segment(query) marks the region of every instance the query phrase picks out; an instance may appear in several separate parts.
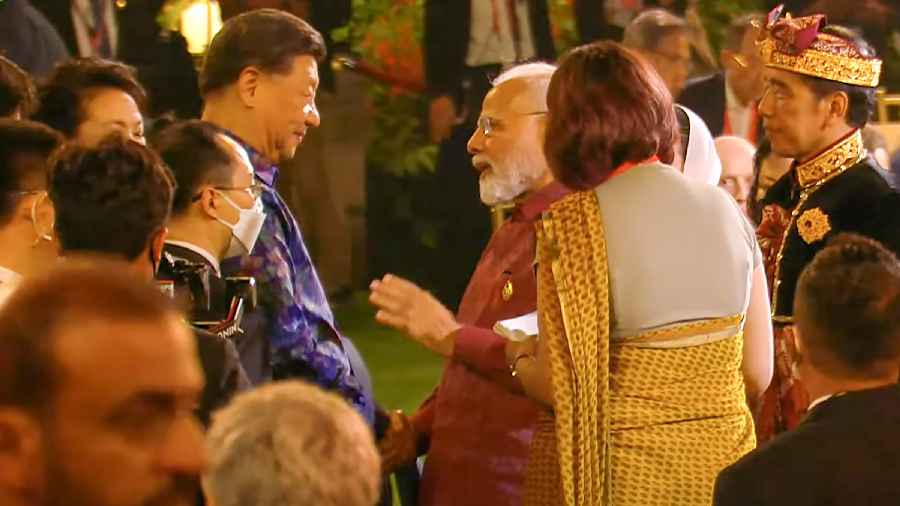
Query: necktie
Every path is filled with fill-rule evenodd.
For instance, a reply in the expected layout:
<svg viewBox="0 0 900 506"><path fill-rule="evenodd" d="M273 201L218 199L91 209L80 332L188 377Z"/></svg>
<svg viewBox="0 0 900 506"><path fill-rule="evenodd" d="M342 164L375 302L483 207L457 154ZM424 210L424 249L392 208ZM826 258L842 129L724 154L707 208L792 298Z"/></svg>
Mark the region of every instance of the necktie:
<svg viewBox="0 0 900 506"><path fill-rule="evenodd" d="M112 58L112 53L107 23L107 4L108 0L89 0L93 15L93 26L89 28L90 36L90 41L94 55L103 58Z"/></svg>
<svg viewBox="0 0 900 506"><path fill-rule="evenodd" d="M518 62L521 58L521 26L517 11L517 3L522 0L505 0L507 9L506 11L514 44L516 59ZM501 33L500 25L500 17L499 0L492 0L492 19L493 31L497 34Z"/></svg>

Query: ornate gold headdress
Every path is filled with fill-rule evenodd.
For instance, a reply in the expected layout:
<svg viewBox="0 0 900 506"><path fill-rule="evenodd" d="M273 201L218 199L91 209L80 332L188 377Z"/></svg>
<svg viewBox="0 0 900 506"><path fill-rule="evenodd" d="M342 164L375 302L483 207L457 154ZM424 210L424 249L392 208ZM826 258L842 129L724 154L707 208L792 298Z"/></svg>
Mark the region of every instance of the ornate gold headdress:
<svg viewBox="0 0 900 506"><path fill-rule="evenodd" d="M788 14L782 18L784 6L782 5L769 12L764 32L765 38L759 43L761 56L766 66L852 85L877 88L881 72L882 60L863 55L860 49L850 40L826 33L821 33L820 29L827 23L824 15L815 15L793 18Z"/></svg>

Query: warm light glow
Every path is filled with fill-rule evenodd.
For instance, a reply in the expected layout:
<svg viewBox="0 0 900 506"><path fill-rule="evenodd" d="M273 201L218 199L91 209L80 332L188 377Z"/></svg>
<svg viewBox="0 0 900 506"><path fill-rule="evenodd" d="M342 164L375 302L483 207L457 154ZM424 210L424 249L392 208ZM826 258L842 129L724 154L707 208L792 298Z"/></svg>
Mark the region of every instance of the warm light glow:
<svg viewBox="0 0 900 506"><path fill-rule="evenodd" d="M211 39L222 28L222 21L220 8L217 0L196 0L181 13L181 32L187 40L189 53L200 54L204 53Z"/></svg>

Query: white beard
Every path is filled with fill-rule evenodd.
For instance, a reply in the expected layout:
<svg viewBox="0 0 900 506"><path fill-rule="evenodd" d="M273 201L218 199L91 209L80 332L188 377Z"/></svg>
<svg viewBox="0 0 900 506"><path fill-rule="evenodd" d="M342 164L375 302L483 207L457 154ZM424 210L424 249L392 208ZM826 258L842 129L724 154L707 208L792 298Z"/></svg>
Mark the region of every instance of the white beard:
<svg viewBox="0 0 900 506"><path fill-rule="evenodd" d="M480 196L483 203L488 206L493 206L504 203L508 203L530 190L544 175L541 164L535 163L525 153L518 153L509 157L505 164L504 171L497 170L498 165L489 159L491 167L482 172L479 180Z"/></svg>

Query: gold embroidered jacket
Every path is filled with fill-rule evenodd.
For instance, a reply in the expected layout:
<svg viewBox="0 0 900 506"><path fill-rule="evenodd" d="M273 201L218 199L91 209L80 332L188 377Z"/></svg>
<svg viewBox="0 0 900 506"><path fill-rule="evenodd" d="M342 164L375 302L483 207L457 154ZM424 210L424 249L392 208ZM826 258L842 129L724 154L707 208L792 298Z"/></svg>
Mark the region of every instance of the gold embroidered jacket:
<svg viewBox="0 0 900 506"><path fill-rule="evenodd" d="M796 165L771 187L764 200L764 214L758 232L766 263L772 297L773 318L776 323L792 323L793 301L797 281L803 269L827 243L829 238L840 232L857 233L880 241L896 253L900 253L900 195L891 188L864 149L860 133L857 131L809 161Z"/></svg>

